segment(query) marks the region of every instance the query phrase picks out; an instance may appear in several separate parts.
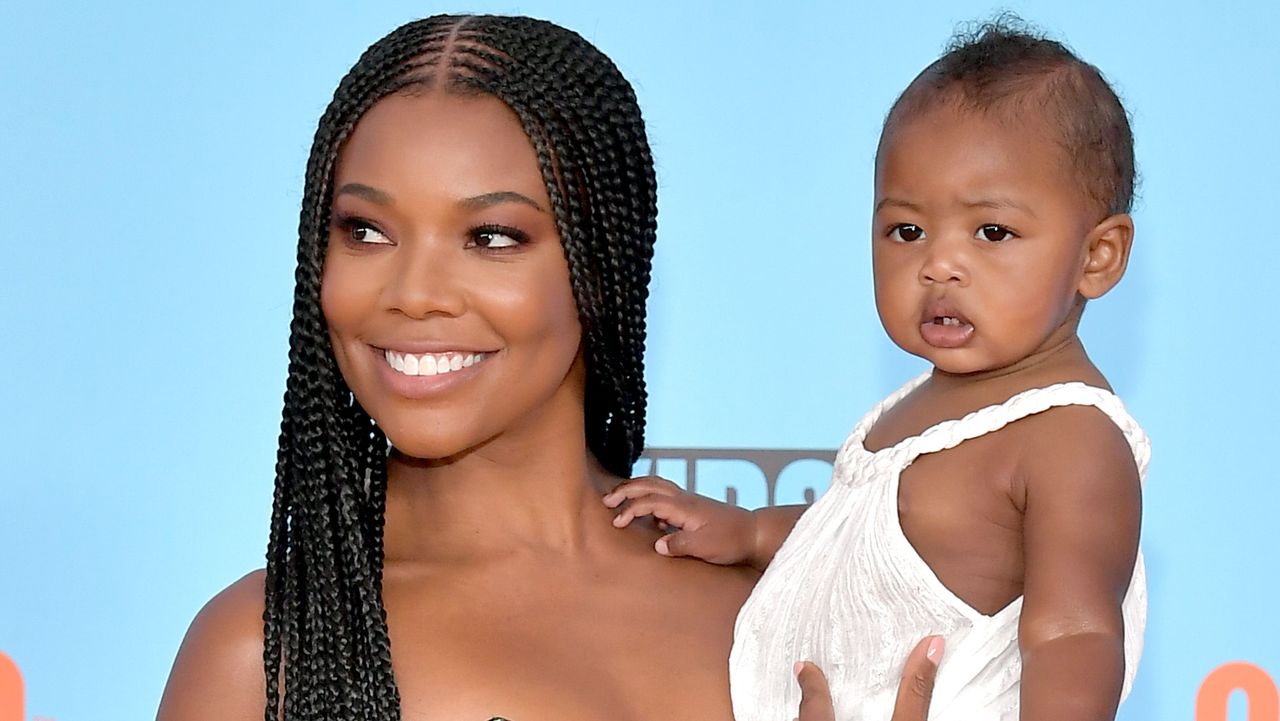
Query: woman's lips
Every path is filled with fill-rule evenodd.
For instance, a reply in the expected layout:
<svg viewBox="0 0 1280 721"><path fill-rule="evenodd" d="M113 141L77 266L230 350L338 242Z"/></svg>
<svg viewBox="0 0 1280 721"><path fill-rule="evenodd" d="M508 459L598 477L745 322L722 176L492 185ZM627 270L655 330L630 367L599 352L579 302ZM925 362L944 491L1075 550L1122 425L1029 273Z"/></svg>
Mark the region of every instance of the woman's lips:
<svg viewBox="0 0 1280 721"><path fill-rule="evenodd" d="M429 398L449 391L479 374L488 360L493 356L494 352L449 351L426 353L409 353L384 348L370 347L379 370L379 374L394 394L406 398L418 400Z"/></svg>
<svg viewBox="0 0 1280 721"><path fill-rule="evenodd" d="M489 354L458 351L451 351L439 353L425 353L417 354L384 349L386 363L399 373L409 376L434 376L458 371L483 361Z"/></svg>

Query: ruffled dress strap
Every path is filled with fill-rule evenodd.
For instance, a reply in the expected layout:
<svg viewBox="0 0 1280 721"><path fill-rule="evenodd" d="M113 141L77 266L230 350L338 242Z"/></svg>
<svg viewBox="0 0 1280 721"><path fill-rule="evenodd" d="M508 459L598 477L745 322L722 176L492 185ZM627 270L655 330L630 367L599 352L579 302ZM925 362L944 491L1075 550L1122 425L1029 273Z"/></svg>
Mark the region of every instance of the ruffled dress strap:
<svg viewBox="0 0 1280 721"><path fill-rule="evenodd" d="M1140 478L1145 478L1151 452L1149 439L1115 394L1107 390L1080 382L1068 382L1024 391L1013 396L1004 402L974 411L961 418L940 423L904 443L907 463L919 456L952 448L963 442L998 430L1015 421L1057 407L1077 405L1093 406L1104 412L1122 432L1129 443L1137 465Z"/></svg>
<svg viewBox="0 0 1280 721"><path fill-rule="evenodd" d="M857 424L847 438L837 454L836 466L849 462L849 456L856 451L861 451L866 435L886 410L893 406L929 379L932 371L927 371L912 379L875 405Z"/></svg>

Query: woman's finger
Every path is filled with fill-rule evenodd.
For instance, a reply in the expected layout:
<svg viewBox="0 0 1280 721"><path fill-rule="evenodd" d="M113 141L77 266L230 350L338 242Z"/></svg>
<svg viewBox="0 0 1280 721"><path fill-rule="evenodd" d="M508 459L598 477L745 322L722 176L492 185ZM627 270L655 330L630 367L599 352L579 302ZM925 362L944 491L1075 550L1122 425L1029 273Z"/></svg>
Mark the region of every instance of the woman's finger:
<svg viewBox="0 0 1280 721"><path fill-rule="evenodd" d="M811 662L796 663L797 678L801 691L801 699L797 721L835 721L835 714L833 702L827 681L819 668ZM896 715L894 721L898 721Z"/></svg>
<svg viewBox="0 0 1280 721"><path fill-rule="evenodd" d="M944 642L942 636L931 636L921 640L909 655L901 677L893 715L890 721L926 721L934 687L937 669L944 650Z"/></svg>

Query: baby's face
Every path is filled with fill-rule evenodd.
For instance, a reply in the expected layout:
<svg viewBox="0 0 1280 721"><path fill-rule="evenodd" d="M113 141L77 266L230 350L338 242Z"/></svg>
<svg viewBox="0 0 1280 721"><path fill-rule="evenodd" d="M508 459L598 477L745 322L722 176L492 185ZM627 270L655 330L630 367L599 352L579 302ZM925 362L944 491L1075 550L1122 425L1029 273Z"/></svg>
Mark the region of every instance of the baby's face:
<svg viewBox="0 0 1280 721"><path fill-rule="evenodd" d="M1003 369L1052 348L1074 335L1082 300L1079 291L1087 255L1086 237L1098 219L1075 180L1050 127L1037 119L1019 122L950 109L936 109L898 122L883 139L876 168L873 249L875 292L880 319L893 341L908 352L928 360L945 373L968 374Z"/></svg>

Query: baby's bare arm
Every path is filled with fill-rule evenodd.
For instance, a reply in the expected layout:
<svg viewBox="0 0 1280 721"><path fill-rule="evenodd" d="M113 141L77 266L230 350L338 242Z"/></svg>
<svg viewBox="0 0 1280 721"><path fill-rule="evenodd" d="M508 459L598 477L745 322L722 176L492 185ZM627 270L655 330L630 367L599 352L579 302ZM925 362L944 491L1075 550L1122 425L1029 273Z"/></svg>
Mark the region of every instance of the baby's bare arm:
<svg viewBox="0 0 1280 721"><path fill-rule="evenodd" d="M807 506L781 506L750 511L685 491L670 481L654 476L624 482L602 498L605 504L618 510L613 525L623 528L639 517L652 516L665 529L674 531L657 542L657 552L670 556L689 556L720 565L747 564L763 572Z"/></svg>
<svg viewBox="0 0 1280 721"><path fill-rule="evenodd" d="M785 505L758 509L753 512L756 525L752 556L749 563L758 570L763 571L769 564L808 506L804 505Z"/></svg>
<svg viewBox="0 0 1280 721"><path fill-rule="evenodd" d="M1124 631L1121 607L1136 561L1141 513L1141 495L1138 474L1129 445L1120 431L1102 412L1090 407L1066 407L1050 411L1025 421L1041 427L1028 429L1018 476L1025 490L1024 529L1025 559L1024 600L1018 636L1022 655L1021 718L1039 721L1111 721L1115 715L1124 680Z"/></svg>

